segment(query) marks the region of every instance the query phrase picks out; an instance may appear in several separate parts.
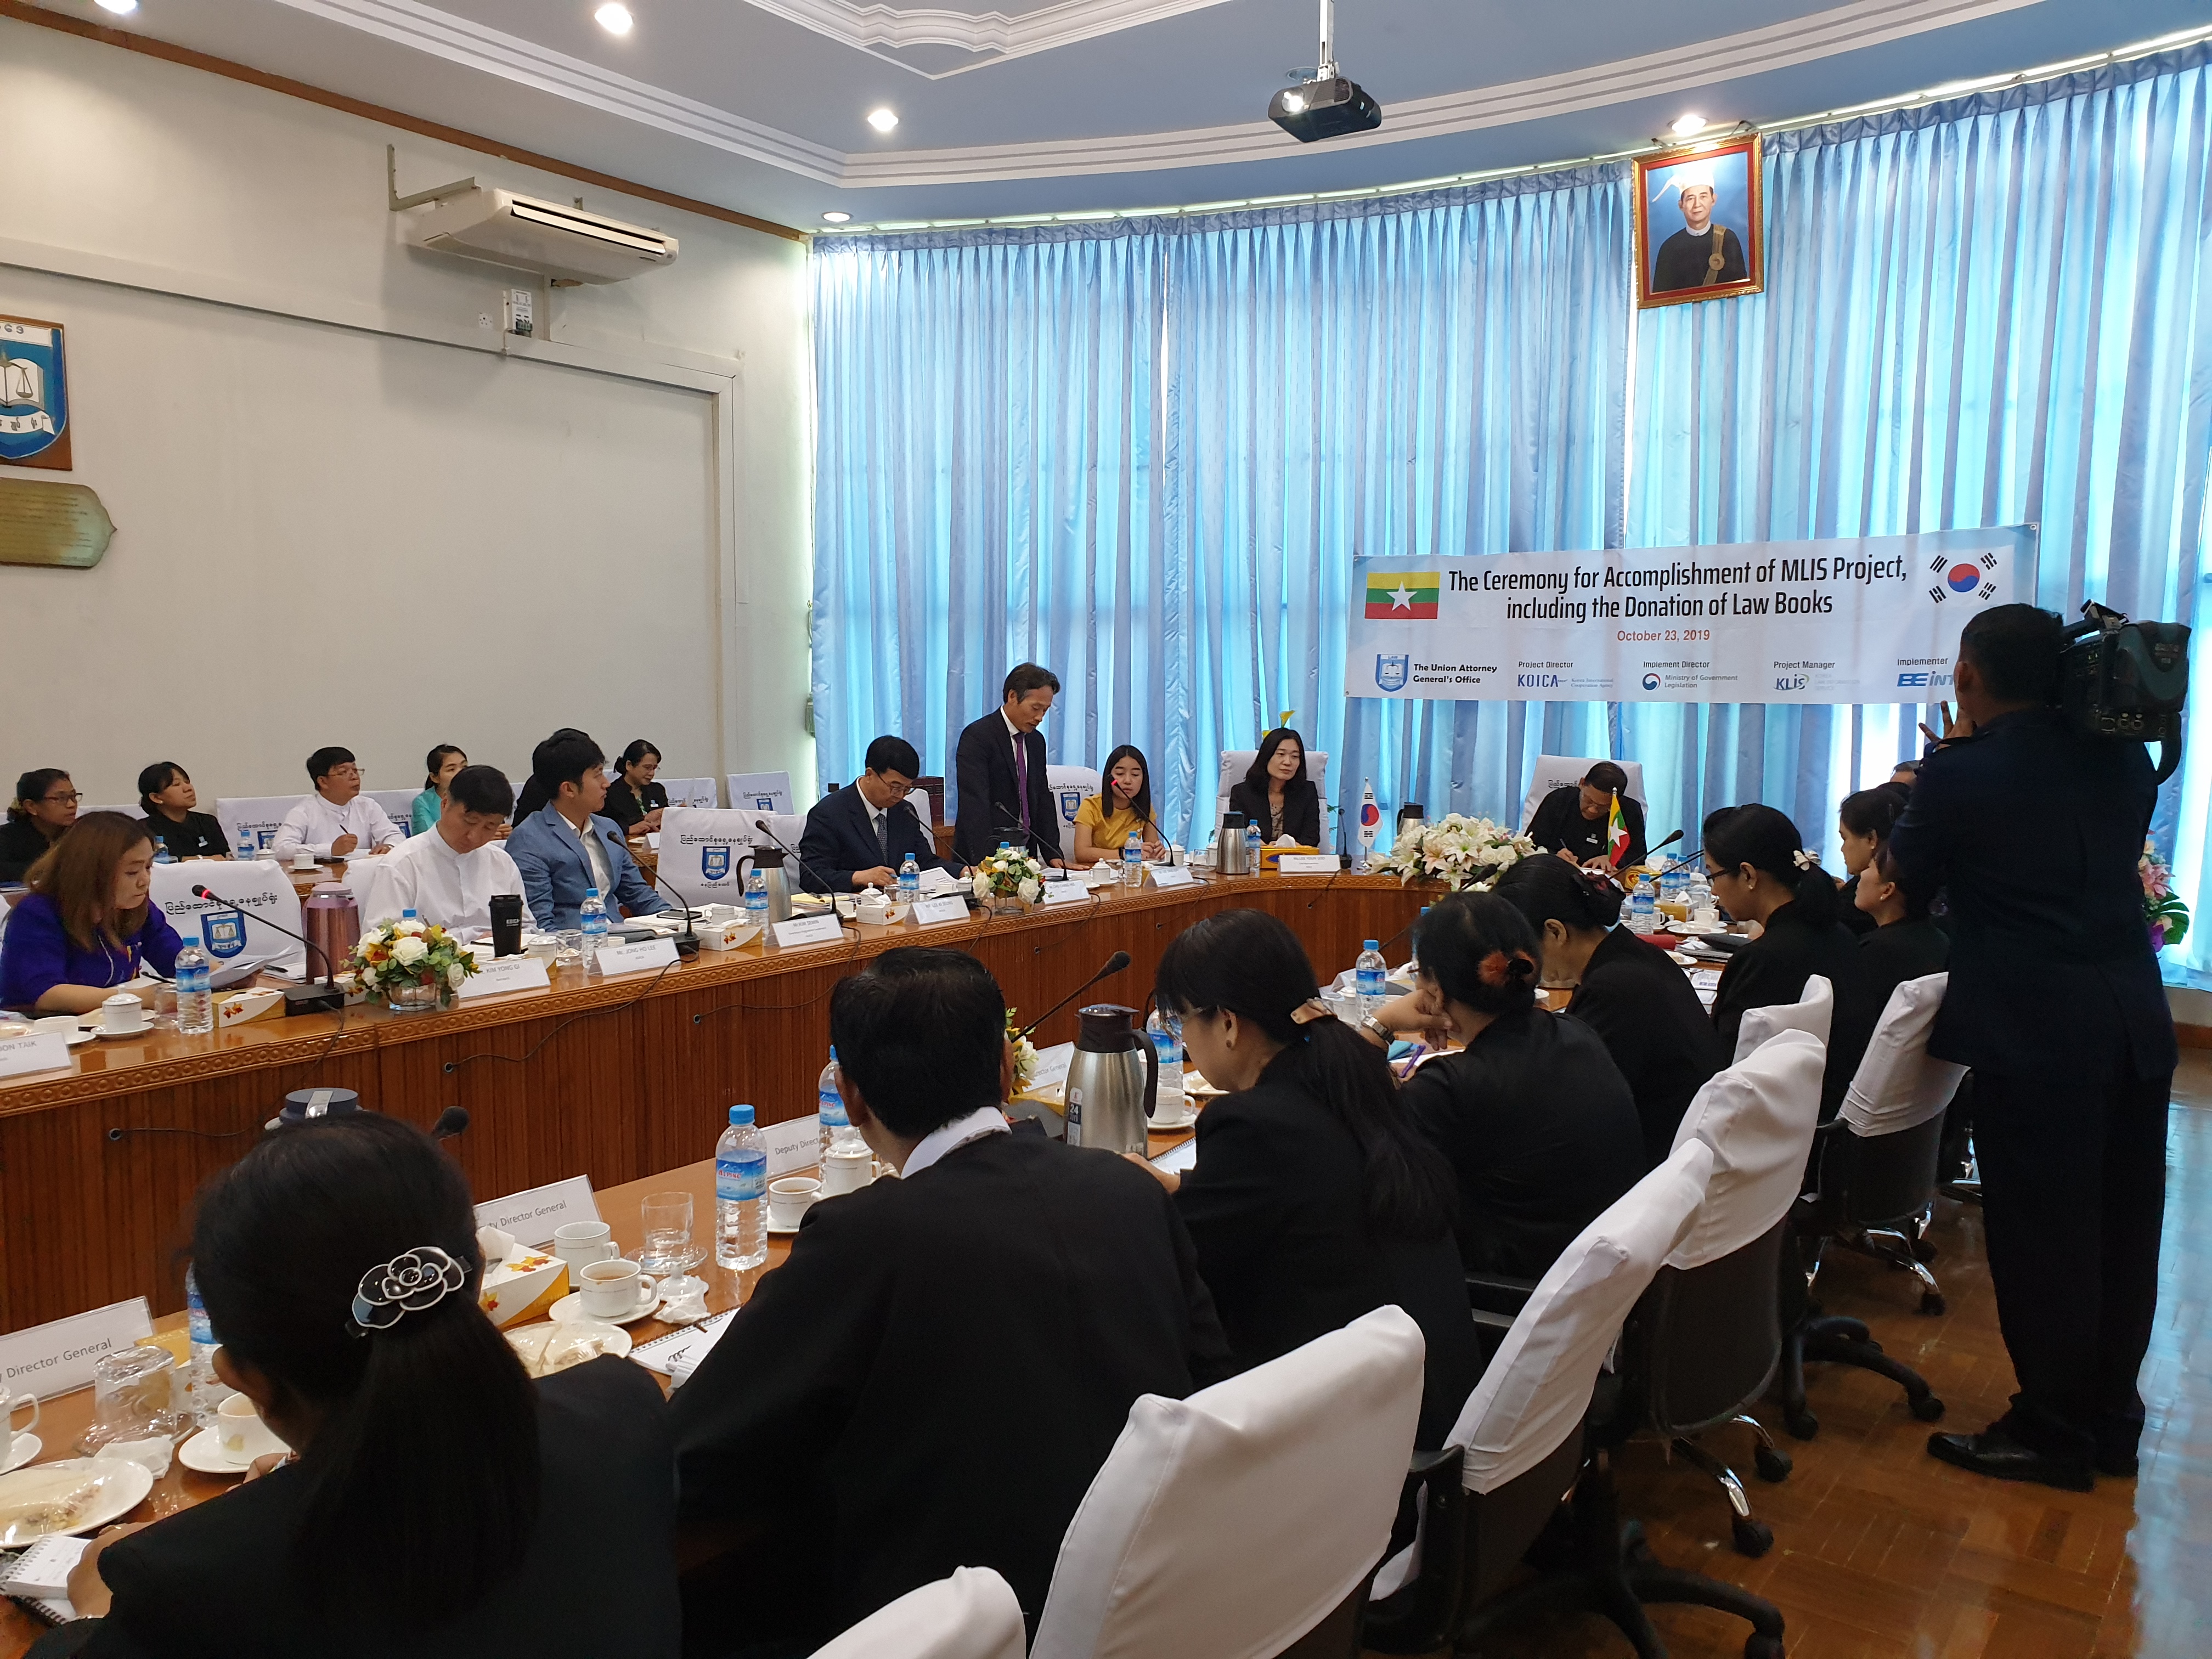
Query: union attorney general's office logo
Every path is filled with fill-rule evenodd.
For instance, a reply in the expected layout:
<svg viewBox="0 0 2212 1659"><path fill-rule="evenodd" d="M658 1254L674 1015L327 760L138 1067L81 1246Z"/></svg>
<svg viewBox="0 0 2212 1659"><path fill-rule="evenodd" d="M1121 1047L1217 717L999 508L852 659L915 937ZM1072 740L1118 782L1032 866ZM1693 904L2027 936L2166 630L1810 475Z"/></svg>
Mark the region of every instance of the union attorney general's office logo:
<svg viewBox="0 0 2212 1659"><path fill-rule="evenodd" d="M246 946L246 927L244 915L234 909L205 911L201 917L204 942L209 953L219 959L228 960L239 955Z"/></svg>
<svg viewBox="0 0 2212 1659"><path fill-rule="evenodd" d="M730 874L732 847L726 845L705 845L701 848L702 878L711 881L724 879Z"/></svg>
<svg viewBox="0 0 2212 1659"><path fill-rule="evenodd" d="M1384 692L1394 693L1404 688L1407 682L1409 672L1409 654L1377 654L1375 677L1377 686Z"/></svg>

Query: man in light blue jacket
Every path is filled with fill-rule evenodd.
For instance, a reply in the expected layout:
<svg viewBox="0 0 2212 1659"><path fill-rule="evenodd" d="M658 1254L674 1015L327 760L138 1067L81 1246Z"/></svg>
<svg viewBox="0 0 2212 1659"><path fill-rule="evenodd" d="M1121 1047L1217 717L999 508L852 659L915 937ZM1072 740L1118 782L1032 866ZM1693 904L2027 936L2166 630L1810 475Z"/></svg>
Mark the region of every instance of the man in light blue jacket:
<svg viewBox="0 0 2212 1659"><path fill-rule="evenodd" d="M536 756L536 777L549 796L549 805L518 823L505 845L520 872L530 914L543 927L557 931L579 927L579 909L588 888L597 888L611 917L653 913L663 905L630 857L620 830L611 819L597 815L607 793L604 753L594 741L580 735L542 744Z"/></svg>

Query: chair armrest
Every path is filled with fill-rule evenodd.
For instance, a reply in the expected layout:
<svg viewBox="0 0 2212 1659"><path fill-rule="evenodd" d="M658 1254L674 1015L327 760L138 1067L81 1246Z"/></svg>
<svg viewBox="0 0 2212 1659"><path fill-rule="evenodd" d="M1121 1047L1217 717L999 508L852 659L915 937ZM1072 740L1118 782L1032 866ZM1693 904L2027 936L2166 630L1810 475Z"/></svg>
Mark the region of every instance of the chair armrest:
<svg viewBox="0 0 2212 1659"><path fill-rule="evenodd" d="M1419 1498L1420 1564L1416 1576L1398 1592L1369 1605L1360 1639L1363 1650L1395 1654L1430 1654L1449 1645L1463 1620L1468 1566L1468 1502L1461 1480L1463 1449L1451 1446L1437 1451L1416 1451L1410 1458L1399 1510L1402 1517ZM1392 1539L1391 1552L1401 1547L1402 1531Z"/></svg>
<svg viewBox="0 0 2212 1659"><path fill-rule="evenodd" d="M1498 1275L1469 1273L1465 1279L1470 1306L1479 1314L1488 1313L1504 1316L1508 1322L1519 1313L1536 1287L1536 1281Z"/></svg>

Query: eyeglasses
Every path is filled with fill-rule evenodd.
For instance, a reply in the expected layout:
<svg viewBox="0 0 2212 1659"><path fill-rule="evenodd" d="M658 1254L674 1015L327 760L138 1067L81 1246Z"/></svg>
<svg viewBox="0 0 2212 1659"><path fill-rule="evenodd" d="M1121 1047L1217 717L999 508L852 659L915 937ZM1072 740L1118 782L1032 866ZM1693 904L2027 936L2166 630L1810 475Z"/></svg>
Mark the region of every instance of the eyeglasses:
<svg viewBox="0 0 2212 1659"><path fill-rule="evenodd" d="M880 787L890 793L894 800L903 799L916 787L912 781L903 779L895 775L872 774Z"/></svg>
<svg viewBox="0 0 2212 1659"><path fill-rule="evenodd" d="M41 799L46 804L63 805L75 805L82 800L82 794L74 791L63 793L48 793Z"/></svg>
<svg viewBox="0 0 2212 1659"><path fill-rule="evenodd" d="M358 780L362 775L361 769L356 765L347 764L333 768L327 776L349 778Z"/></svg>

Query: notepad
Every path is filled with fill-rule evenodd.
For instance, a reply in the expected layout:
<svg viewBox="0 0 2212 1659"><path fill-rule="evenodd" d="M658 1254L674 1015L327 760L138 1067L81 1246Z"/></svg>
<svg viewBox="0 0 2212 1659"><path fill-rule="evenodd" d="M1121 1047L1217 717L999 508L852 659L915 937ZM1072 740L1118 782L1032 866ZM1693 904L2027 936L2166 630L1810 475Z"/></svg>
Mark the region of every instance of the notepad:
<svg viewBox="0 0 2212 1659"><path fill-rule="evenodd" d="M629 1358L648 1369L669 1378L672 1388L682 1388L741 1310L734 1309L711 1316L696 1324L634 1347Z"/></svg>
<svg viewBox="0 0 2212 1659"><path fill-rule="evenodd" d="M78 1616L66 1595L68 1579L91 1540L86 1538L61 1535L42 1539L31 1545L0 1570L0 1594L16 1601L44 1623L53 1626L68 1623Z"/></svg>

